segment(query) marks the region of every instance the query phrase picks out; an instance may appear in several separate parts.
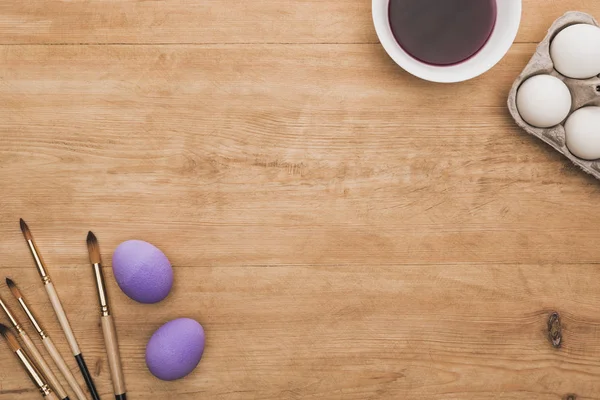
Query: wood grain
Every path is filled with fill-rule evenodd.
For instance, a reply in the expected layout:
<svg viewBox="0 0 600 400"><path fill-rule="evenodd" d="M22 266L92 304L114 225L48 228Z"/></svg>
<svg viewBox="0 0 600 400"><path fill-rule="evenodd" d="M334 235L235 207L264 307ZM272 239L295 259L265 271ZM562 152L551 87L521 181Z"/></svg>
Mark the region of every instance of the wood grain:
<svg viewBox="0 0 600 400"><path fill-rule="evenodd" d="M81 352L74 334L70 323L61 303L60 298L57 293L52 282L45 284L44 286L47 292L48 298L53 307L53 313L59 322L62 328L63 334L70 346L72 354L75 356L79 355Z"/></svg>
<svg viewBox="0 0 600 400"><path fill-rule="evenodd" d="M47 383L57 394L60 399L64 399L68 394L42 355L26 332L24 330L19 336L29 357L33 362L39 371L45 378Z"/></svg>
<svg viewBox="0 0 600 400"><path fill-rule="evenodd" d="M370 1L196 1L98 1L4 0L0 6L0 273L15 278L62 355L71 354L18 228L20 216L28 221L102 397L112 398L112 385L97 311L95 287L84 240L90 228L101 240L129 399L163 398L227 400L374 399L445 400L600 400L600 324L598 202L600 186L551 149L523 133L513 123L505 106L508 90L554 19L570 9L584 10L600 17L600 2L594 0L524 1L523 21L517 42L502 62L487 74L459 85L436 85L413 78L396 67L378 44L371 22ZM175 267L175 288L166 300L156 305L137 305L119 290L111 273L111 252L121 242L136 237L160 246ZM155 328L176 317L196 318L207 331L207 349L196 372L180 381L163 382L151 376L145 365L144 348ZM0 342L0 400L29 400L38 396L21 369ZM561 316L562 346L554 349L548 338L547 320L554 311ZM73 358L65 361L83 384Z"/></svg>
<svg viewBox="0 0 600 400"><path fill-rule="evenodd" d="M47 336L40 340L53 360L55 366L60 372L70 388L70 391L75 394L74 399L83 400L87 400L87 396L82 387L86 384L80 385L80 384L75 376L73 371L69 367L62 355L58 350L55 345L52 338ZM72 356L67 358L71 360ZM76 373L79 373L78 368ZM83 377L81 379L83 382Z"/></svg>
<svg viewBox="0 0 600 400"><path fill-rule="evenodd" d="M516 127L508 113L505 99L512 82L534 51L534 45L518 44L494 71L468 83L449 87L418 81L397 69L377 45L80 46L6 46L2 54L7 70L0 91L1 174L6 197L0 215L7 223L0 225L0 264L11 265L24 246L16 220L26 218L45 257L52 256L58 266L85 262L85 254L79 250L89 228L101 230L107 247L114 249L120 241L140 237L163 246L175 265L192 266L200 260L210 265L320 264L339 265L442 263L587 263L599 261L597 200L599 185L557 154Z"/></svg>
<svg viewBox="0 0 600 400"><path fill-rule="evenodd" d="M115 325L112 316L101 316L101 323L104 341L107 354L108 364L115 395L122 395L126 393L126 388L124 379L118 342Z"/></svg>
<svg viewBox="0 0 600 400"><path fill-rule="evenodd" d="M157 44L204 43L376 43L377 39L371 17L371 0L296 0L283 3L277 0L257 0L245 1L205 0L201 1L179 0L37 0L33 1L3 0L0 4L0 44L49 43L126 43L130 44L147 43ZM567 11L576 10L597 14L598 6L597 0L523 0L523 20L517 42L540 42L552 22Z"/></svg>
<svg viewBox="0 0 600 400"><path fill-rule="evenodd" d="M600 399L600 354L597 282L600 276L597 265L421 265L348 267L329 266L205 267L199 264L194 267L175 267L175 289L164 302L151 306L134 303L118 291L108 267L105 271L113 304L120 305L114 310L129 393L133 400L170 394L184 400L205 397L213 399L366 399L423 398L439 400L454 399L509 399L536 400L561 399L564 394L577 393L583 399ZM193 317L203 324L207 333L207 348L198 369L184 381L162 382L152 378L145 367L144 347L152 332L164 322L175 317ZM111 397L112 389L100 327L94 310L94 288L87 264L59 268L54 278L67 300L64 307L70 316L77 316L76 333L96 374L95 381L101 396ZM560 312L563 328L563 346L554 350L547 337L546 320L553 310ZM2 400L15 398L14 392L26 386L18 374L8 374L4 365L0 372L3 384ZM43 295L31 268L7 268L7 272L21 275L27 290ZM52 310L40 295L34 305L44 313ZM49 319L51 335L57 336L60 327ZM29 399L26 393L17 399Z"/></svg>
<svg viewBox="0 0 600 400"><path fill-rule="evenodd" d="M45 397L48 400L60 400L59 397L57 397L55 393L50 393L49 395Z"/></svg>

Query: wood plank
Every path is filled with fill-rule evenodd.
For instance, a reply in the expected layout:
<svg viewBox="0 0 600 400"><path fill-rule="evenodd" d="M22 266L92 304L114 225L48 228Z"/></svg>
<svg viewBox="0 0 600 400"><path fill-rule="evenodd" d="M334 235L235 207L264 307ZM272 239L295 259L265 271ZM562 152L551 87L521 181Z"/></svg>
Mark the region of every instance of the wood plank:
<svg viewBox="0 0 600 400"><path fill-rule="evenodd" d="M161 244L175 264L246 265L294 264L335 265L482 263L587 263L599 261L597 200L600 186L556 153L516 128L506 109L506 95L511 84L534 50L534 45L517 45L494 71L462 85L434 85L412 78L393 65L378 45L342 45L80 46L5 46L0 49L0 61L5 67L0 84L0 180L3 186L0 213L0 265L15 265L25 249L18 228L18 217L27 219L45 253L58 265L86 262L84 239L88 228L99 230L110 249L123 240L137 237Z"/></svg>
<svg viewBox="0 0 600 400"><path fill-rule="evenodd" d="M547 147L518 130L505 109L508 90L554 19L574 8L600 16L598 0L524 1L524 17L517 44L497 67L480 78L458 85L436 85L413 78L394 65L379 45L371 23L370 0L241 1L129 0L6 0L0 3L0 226L0 278L10 276L18 282L64 355L69 353L17 226L19 217L27 219L45 257L103 398L113 396L85 243L86 230L93 228L101 240L130 399L160 398L234 400L345 399L505 400L600 399L599 293L598 184ZM175 266L175 288L165 302L150 306L136 304L117 289L109 267L111 252L122 240L144 238L163 249ZM167 383L153 378L145 368L144 348L152 332L167 320L184 316L198 319L207 331L207 349L200 367L188 379ZM39 397L0 340L0 400L25 400ZM547 318L557 310L563 322L563 347L554 349L547 338ZM23 319L3 282L0 293Z"/></svg>
<svg viewBox="0 0 600 400"><path fill-rule="evenodd" d="M201 267L201 254L197 254L197 267L175 267L175 289L165 302L150 306L133 303L118 290L107 267L107 279L117 323L127 382L131 399L160 398L196 399L200 397L221 400L248 399L280 400L303 399L400 399L459 400L466 399L538 400L563 399L570 392L585 400L600 400L600 342L598 338L600 297L597 288L600 272L597 265L444 265L436 266L406 265L358 267L345 266ZM150 334L165 321L182 316L198 319L207 329L207 348L201 364L191 376L176 382L162 382L152 377L145 368L144 349ZM94 366L98 388L103 398L110 398L111 385L100 334L91 267L81 264L52 269L55 281L90 365ZM33 391L20 392L28 387L24 375L13 372L18 364L4 356L0 374L0 400L23 400L35 398ZM16 278L30 296L32 305L42 316L51 312L33 266L18 265L1 271ZM554 350L546 337L548 315L556 309L563 321L563 348ZM59 340L58 324L51 318L43 317L52 336ZM67 344L61 339L57 343L67 355ZM104 257L109 260L110 250L104 250ZM8 354L2 345L0 354Z"/></svg>
<svg viewBox="0 0 600 400"><path fill-rule="evenodd" d="M235 43L376 43L377 39L371 20L371 0L296 0L283 3L276 0L249 0L234 2L219 0L192 1L188 0L155 0L149 1L115 0L60 1L54 0L5 0L0 3L0 43L6 44L43 43ZM523 0L523 20L518 42L539 42L552 22L566 11L579 10L600 17L600 3L595 0L569 0L553 1Z"/></svg>
<svg viewBox="0 0 600 400"><path fill-rule="evenodd" d="M117 323L130 399L159 398L235 400L348 399L507 400L600 399L598 260L598 184L550 149L522 133L511 120L505 106L508 89L552 21L570 8L600 14L600 3L592 0L524 1L524 18L517 45L491 73L459 85L435 85L409 76L392 63L378 44L370 23L370 1L297 1L286 3L257 0L224 5L221 1L5 1L0 8L0 131L0 278L11 275L26 293L64 355L69 354L18 229L18 217L26 217L45 256L103 398L112 397L85 243L88 228L97 231L107 267L116 244L130 238L146 239L163 249L175 266L175 289L166 301L150 307L134 303L117 290L109 267L106 272ZM167 383L151 377L144 364L144 347L152 332L167 320L182 316L196 318L207 328L207 352L197 372L182 381ZM24 400L38 397L1 341L0 400ZM563 348L554 350L548 341L546 321L552 311L559 311L563 324ZM17 308L3 283L0 294ZM45 46L38 43L115 45Z"/></svg>

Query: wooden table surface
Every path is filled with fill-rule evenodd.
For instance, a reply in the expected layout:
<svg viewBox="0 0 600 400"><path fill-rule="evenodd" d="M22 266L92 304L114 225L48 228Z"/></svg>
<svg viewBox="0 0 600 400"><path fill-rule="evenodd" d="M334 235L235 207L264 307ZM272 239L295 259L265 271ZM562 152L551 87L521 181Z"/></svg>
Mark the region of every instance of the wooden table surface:
<svg viewBox="0 0 600 400"><path fill-rule="evenodd" d="M114 398L98 320L97 301L85 245L86 232L92 228L100 240L117 326L130 399L290 400L294 399L523 400L600 399L600 185L545 145L518 130L506 110L507 91L554 20L570 9L600 15L600 0L524 0L523 22L516 43L498 66L475 80L455 85L428 84L405 73L390 60L378 42L371 20L370 0L195 0L3 0L0 4L0 295L17 310L3 280L10 275L26 294L62 353L70 355L19 230L18 218L26 218L43 253L103 399ZM154 306L135 303L118 290L111 273L111 253L120 242L134 238L146 240L163 249L174 266L175 286L168 299ZM173 383L154 379L145 366L144 347L152 332L167 320L188 316L203 323L208 343L200 366L189 376ZM38 399L38 395L6 346L0 342L0 400ZM561 316L563 345L557 350L548 341L547 319L554 310Z"/></svg>

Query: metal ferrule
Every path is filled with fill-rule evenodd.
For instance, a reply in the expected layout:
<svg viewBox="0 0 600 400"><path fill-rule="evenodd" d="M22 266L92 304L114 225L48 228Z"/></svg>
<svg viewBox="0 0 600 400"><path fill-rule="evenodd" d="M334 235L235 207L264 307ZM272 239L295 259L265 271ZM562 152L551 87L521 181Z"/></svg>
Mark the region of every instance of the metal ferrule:
<svg viewBox="0 0 600 400"><path fill-rule="evenodd" d="M23 329L17 321L14 316L7 307L4 302L0 299L0 306L3 310L12 325L19 334L23 332Z"/></svg>
<svg viewBox="0 0 600 400"><path fill-rule="evenodd" d="M44 397L48 397L52 392L52 391L47 383L44 386L40 388L40 390Z"/></svg>
<svg viewBox="0 0 600 400"><path fill-rule="evenodd" d="M32 363L21 349L16 351L16 354L20 360L27 371L29 375L36 385L45 396L49 389L47 385L42 378L40 373L36 370Z"/></svg>
<svg viewBox="0 0 600 400"><path fill-rule="evenodd" d="M45 268L43 260L39 254L35 245L32 240L27 240L28 245L39 273L41 277L43 282L46 286L50 281L50 278Z"/></svg>
<svg viewBox="0 0 600 400"><path fill-rule="evenodd" d="M97 288L100 308L101 314L103 316L109 316L110 312L108 304L106 292L105 285L100 263L94 263L93 265Z"/></svg>
<svg viewBox="0 0 600 400"><path fill-rule="evenodd" d="M21 307L31 322L35 329L42 339L46 337L45 333L37 321L33 313L28 307L23 298L19 298L18 301Z"/></svg>

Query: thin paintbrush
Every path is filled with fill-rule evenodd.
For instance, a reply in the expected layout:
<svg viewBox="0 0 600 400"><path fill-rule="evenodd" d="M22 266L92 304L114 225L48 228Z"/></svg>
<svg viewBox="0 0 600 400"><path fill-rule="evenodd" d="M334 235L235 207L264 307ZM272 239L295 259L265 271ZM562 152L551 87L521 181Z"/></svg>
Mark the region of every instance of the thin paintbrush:
<svg viewBox="0 0 600 400"><path fill-rule="evenodd" d="M9 328L2 324L0 324L0 334L6 340L11 351L15 354L33 382L39 390L43 397L48 400L58 400L58 398L45 381L44 377L38 372L25 352L21 348L16 338Z"/></svg>
<svg viewBox="0 0 600 400"><path fill-rule="evenodd" d="M40 337L46 349L52 358L54 362L65 378L71 388L75 393L78 400L87 400L87 397L61 355L55 346L49 335L45 332L32 311L29 307L25 299L14 281L9 278L6 278L6 282L11 292L18 302L24 312L27 316L36 331Z"/></svg>
<svg viewBox="0 0 600 400"><path fill-rule="evenodd" d="M8 319L11 323L24 344L26 349L39 370L46 378L51 388L53 388L58 397L63 400L69 400L68 395L55 375L24 329L0 296L0 308L2 308Z"/></svg>
<svg viewBox="0 0 600 400"><path fill-rule="evenodd" d="M89 254L90 262L93 266L98 294L101 316L101 322L111 376L116 400L126 400L126 391L124 377L121 364L115 325L109 308L107 294L102 271L101 260L98 241L95 235L90 231L87 237L87 245Z"/></svg>
<svg viewBox="0 0 600 400"><path fill-rule="evenodd" d="M99 396L82 354L67 317L65 313L60 300L47 271L43 260L36 246L29 228L23 219L20 219L20 226L41 278L53 308L82 374L85 380L87 386L94 400L100 400Z"/></svg>

